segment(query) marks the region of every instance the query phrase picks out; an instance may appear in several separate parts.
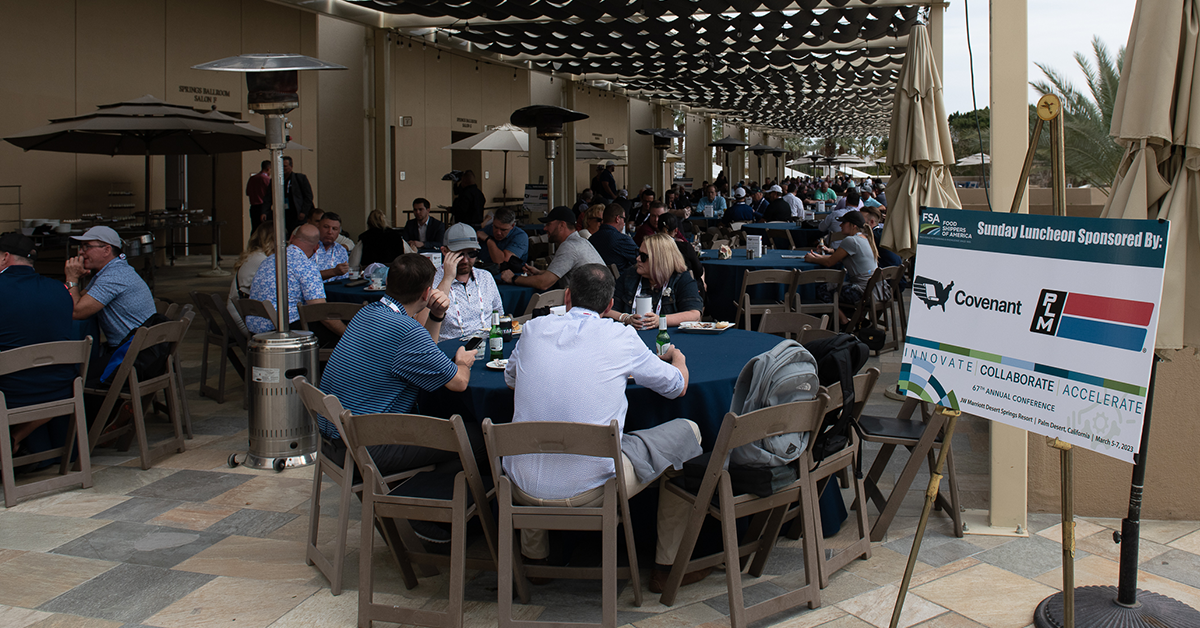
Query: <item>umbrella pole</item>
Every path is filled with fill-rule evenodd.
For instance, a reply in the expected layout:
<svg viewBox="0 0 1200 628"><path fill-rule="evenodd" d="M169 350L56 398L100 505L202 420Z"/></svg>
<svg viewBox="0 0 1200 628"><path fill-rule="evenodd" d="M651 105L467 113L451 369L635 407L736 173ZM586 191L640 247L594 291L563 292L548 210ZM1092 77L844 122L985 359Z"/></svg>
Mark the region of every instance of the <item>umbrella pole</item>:
<svg viewBox="0 0 1200 628"><path fill-rule="evenodd" d="M508 201L507 184L507 156L509 151L505 150L507 151L503 151L504 159L504 175L502 190L502 195L504 198L504 202L506 205Z"/></svg>
<svg viewBox="0 0 1200 628"><path fill-rule="evenodd" d="M227 271L219 268L220 247L219 226L217 220L216 206L217 190L216 180L217 172L217 157L214 153L211 157L211 206L210 210L211 232L211 267L209 271L201 272L197 276L206 277L220 277L232 275Z"/></svg>

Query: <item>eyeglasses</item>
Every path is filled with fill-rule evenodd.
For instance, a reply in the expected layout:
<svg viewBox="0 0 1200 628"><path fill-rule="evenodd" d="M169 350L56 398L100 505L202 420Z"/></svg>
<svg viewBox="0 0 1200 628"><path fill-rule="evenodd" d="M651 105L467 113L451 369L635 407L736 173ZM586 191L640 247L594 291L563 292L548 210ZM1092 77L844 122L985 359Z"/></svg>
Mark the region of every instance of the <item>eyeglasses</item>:
<svg viewBox="0 0 1200 628"><path fill-rule="evenodd" d="M479 254L479 250L478 249L474 250L468 250L458 251L464 257L473 259L478 258Z"/></svg>
<svg viewBox="0 0 1200 628"><path fill-rule="evenodd" d="M85 244L78 247L81 251L83 250L100 248L104 248L110 246L107 244Z"/></svg>
<svg viewBox="0 0 1200 628"><path fill-rule="evenodd" d="M641 262L648 263L650 258L649 254L645 252L638 252L638 258Z"/></svg>

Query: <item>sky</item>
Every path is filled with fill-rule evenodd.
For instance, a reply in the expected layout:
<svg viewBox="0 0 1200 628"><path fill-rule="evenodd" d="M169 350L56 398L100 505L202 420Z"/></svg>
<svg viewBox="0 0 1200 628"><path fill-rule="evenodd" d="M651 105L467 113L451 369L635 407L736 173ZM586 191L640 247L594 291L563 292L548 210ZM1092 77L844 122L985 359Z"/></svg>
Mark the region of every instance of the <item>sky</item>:
<svg viewBox="0 0 1200 628"><path fill-rule="evenodd" d="M1083 52L1088 59L1094 60L1091 43L1093 36L1098 36L1107 46L1114 57L1117 51L1126 44L1135 6L1135 0L1030 0L1028 4L1028 81L1043 80L1045 75L1033 63L1039 62L1066 75L1072 84L1081 89L1085 89L1085 79L1073 57L1075 51ZM974 59L976 103L981 108L989 105L989 2L985 0L952 0L945 13L944 29L943 78L946 113L972 111L970 66L968 59L966 11L970 11L970 46ZM994 4L1001 9L1010 0L994 0ZM1029 97L1031 103L1036 102L1038 95L1030 88Z"/></svg>

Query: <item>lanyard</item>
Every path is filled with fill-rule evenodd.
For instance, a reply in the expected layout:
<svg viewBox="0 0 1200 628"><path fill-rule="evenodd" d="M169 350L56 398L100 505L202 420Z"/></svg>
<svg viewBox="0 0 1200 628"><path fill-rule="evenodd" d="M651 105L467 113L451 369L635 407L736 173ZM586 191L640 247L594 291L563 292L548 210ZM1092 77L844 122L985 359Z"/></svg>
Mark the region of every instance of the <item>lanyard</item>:
<svg viewBox="0 0 1200 628"><path fill-rule="evenodd" d="M462 312L461 310L462 302L456 300L456 317L458 325L460 331L465 331ZM468 278L467 282L459 282L455 279L453 283L460 283L463 287L465 297L469 301L469 292L468 288L471 280L474 276L474 271L472 270ZM482 291L476 279L477 295L479 300L481 316L480 320L482 325L482 314L484 307L482 295Z"/></svg>
<svg viewBox="0 0 1200 628"><path fill-rule="evenodd" d="M389 308L394 312L398 314L403 314L399 306L393 303L389 296L386 295L377 302Z"/></svg>
<svg viewBox="0 0 1200 628"><path fill-rule="evenodd" d="M643 282L639 281L637 287L637 291L635 295L635 301L634 310L630 313L636 312L636 299L638 296L642 296L642 283ZM654 308L654 313L658 316L661 310L662 304L661 294L661 290L658 301ZM653 295L649 295L653 299Z"/></svg>

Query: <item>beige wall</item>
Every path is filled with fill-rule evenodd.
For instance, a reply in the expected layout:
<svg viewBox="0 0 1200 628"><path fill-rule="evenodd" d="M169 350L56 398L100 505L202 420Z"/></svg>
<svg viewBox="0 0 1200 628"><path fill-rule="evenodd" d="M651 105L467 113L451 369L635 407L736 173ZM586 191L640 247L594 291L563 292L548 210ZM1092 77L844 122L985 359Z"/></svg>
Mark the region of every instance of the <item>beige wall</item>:
<svg viewBox="0 0 1200 628"><path fill-rule="evenodd" d="M687 139L685 150L686 176L692 178L695 186L699 186L704 181L711 181L711 153L712 149L707 145L715 139L721 138L711 138L711 120L707 117L699 115L689 114L686 117L686 131Z"/></svg>
<svg viewBox="0 0 1200 628"><path fill-rule="evenodd" d="M321 173L321 190L316 207L338 213L342 218L342 228L355 237L366 229L366 218L372 208L368 205L369 145L370 124L363 111L370 69L364 43L371 33L363 26L322 16L317 19L318 59L345 66L348 70L324 72L320 79L317 107L317 130L321 140L321 151L313 155ZM373 42L378 45L385 39L381 37Z"/></svg>
<svg viewBox="0 0 1200 628"><path fill-rule="evenodd" d="M653 137L636 133L636 129L653 128L655 124L653 105L644 100L628 99L629 133L628 137L629 155L629 166L623 169L618 167L616 174L618 184L629 190L638 190L651 183L655 169L662 169L661 157L657 151L653 149Z"/></svg>
<svg viewBox="0 0 1200 628"><path fill-rule="evenodd" d="M575 109L587 113L589 118L572 124L577 142L595 145L605 150L612 150L628 142L631 131L629 107L629 99L625 96L577 83L573 86L575 93ZM596 167L587 161L577 160L574 167L576 184L574 190L569 190L565 198L573 202L577 195L589 186ZM615 176L619 182L625 180L626 173L616 172Z"/></svg>

